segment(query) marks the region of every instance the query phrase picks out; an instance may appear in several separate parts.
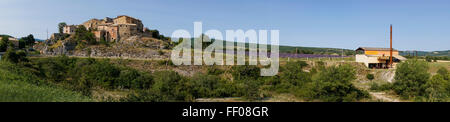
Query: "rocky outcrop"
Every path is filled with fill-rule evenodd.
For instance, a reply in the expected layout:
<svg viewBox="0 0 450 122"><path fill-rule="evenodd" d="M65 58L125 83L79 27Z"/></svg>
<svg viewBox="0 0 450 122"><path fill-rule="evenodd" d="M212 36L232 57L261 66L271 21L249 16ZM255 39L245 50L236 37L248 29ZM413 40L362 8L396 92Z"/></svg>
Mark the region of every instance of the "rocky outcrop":
<svg viewBox="0 0 450 122"><path fill-rule="evenodd" d="M61 42L63 41L59 42L50 46L47 45L43 47L43 49L41 51L42 54L49 55L58 55L69 54L70 51L75 49L76 45L76 44L68 42Z"/></svg>
<svg viewBox="0 0 450 122"><path fill-rule="evenodd" d="M80 50L73 51L68 55L72 56L91 57L98 57L119 58L133 58L142 59L161 58L167 58L169 54L160 54L157 50L146 48L136 48L120 46L114 46L110 47L102 46L90 46L90 47Z"/></svg>
<svg viewBox="0 0 450 122"><path fill-rule="evenodd" d="M42 55L47 55L51 56L62 55L84 57L94 57L117 58L132 58L141 59L164 58L168 58L171 54L167 51L165 52L159 49L164 49L164 42L160 40L152 38L133 36L126 40L114 43L110 43L108 46L104 45L94 45L83 47L77 47L76 41L70 41L70 38L66 40L49 43L43 43L38 46L35 46L35 49L40 50Z"/></svg>

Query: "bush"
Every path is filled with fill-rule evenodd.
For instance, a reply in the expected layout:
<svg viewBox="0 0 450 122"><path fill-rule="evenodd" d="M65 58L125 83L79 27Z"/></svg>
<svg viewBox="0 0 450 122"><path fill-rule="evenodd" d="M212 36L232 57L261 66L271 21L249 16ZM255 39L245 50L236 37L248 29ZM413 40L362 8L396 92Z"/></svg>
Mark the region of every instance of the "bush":
<svg viewBox="0 0 450 122"><path fill-rule="evenodd" d="M147 90L138 90L134 93L130 94L126 97L124 98L122 98L118 101L125 102L165 102L170 101L168 97L163 95L157 91Z"/></svg>
<svg viewBox="0 0 450 122"><path fill-rule="evenodd" d="M434 102L440 102L445 101L449 99L449 95L450 91L449 82L443 79L445 78L441 75L439 74L434 76L433 76L430 81L428 81L425 85L426 89L425 90L427 97L427 101Z"/></svg>
<svg viewBox="0 0 450 122"><path fill-rule="evenodd" d="M163 66L174 66L173 62L170 60L158 60L157 63L158 65Z"/></svg>
<svg viewBox="0 0 450 122"><path fill-rule="evenodd" d="M210 67L208 67L207 72L207 74L212 75L220 75L224 73L225 71L222 70L216 67L212 66Z"/></svg>
<svg viewBox="0 0 450 122"><path fill-rule="evenodd" d="M87 59L68 58L67 56L62 56L54 58L40 59L36 60L31 66L39 71L37 75L44 78L48 82L60 85L66 88L71 89L75 91L80 91L86 95L90 95L91 88L100 88L109 90L116 89L122 89L143 90L150 89L153 82L153 77L148 73L138 71L134 69L128 68L123 68L113 65L112 66L108 60L96 60L91 58Z"/></svg>
<svg viewBox="0 0 450 122"><path fill-rule="evenodd" d="M310 73L304 71L303 68L309 65L306 62L302 61L298 61L294 62L288 62L282 70L282 72L280 75L280 84L277 86L276 91L281 92L288 92L292 90L290 89L295 89L301 87L303 87L308 83L312 81L311 77L312 78Z"/></svg>
<svg viewBox="0 0 450 122"><path fill-rule="evenodd" d="M221 81L219 77L214 75L197 74L195 75L194 75L191 81L192 81L194 85L193 86L194 91L193 96L197 98L208 97L223 97L225 96L221 96L225 93L221 93L217 90L220 86L219 87Z"/></svg>
<svg viewBox="0 0 450 122"><path fill-rule="evenodd" d="M375 78L373 74L367 74L366 77L367 79L372 80Z"/></svg>
<svg viewBox="0 0 450 122"><path fill-rule="evenodd" d="M166 53L162 50L158 50L158 54L160 55L164 55Z"/></svg>
<svg viewBox="0 0 450 122"><path fill-rule="evenodd" d="M0 42L0 52L5 52L7 50L9 42L9 36L2 36Z"/></svg>
<svg viewBox="0 0 450 122"><path fill-rule="evenodd" d="M255 66L246 65L242 66L233 66L233 70L232 74L234 78L234 79L238 80L245 79L258 79L256 78L260 77L260 68L259 68Z"/></svg>
<svg viewBox="0 0 450 122"><path fill-rule="evenodd" d="M445 80L449 81L450 79L449 75L450 77L450 75L448 71L445 67L442 67L438 69L437 73L441 75L442 77L443 75L444 80Z"/></svg>
<svg viewBox="0 0 450 122"><path fill-rule="evenodd" d="M162 93L170 94L172 92L172 88L176 86L179 81L181 80L181 76L177 73L173 71L159 71L153 73L154 81L154 85L153 83L152 89L158 91Z"/></svg>
<svg viewBox="0 0 450 122"><path fill-rule="evenodd" d="M341 66L335 67L331 67L326 69L320 73L320 77L313 84L312 90L315 91L315 92L312 97L315 98L330 102L336 102L355 101L369 97L368 92L357 89L351 82L356 79L355 72L354 68L348 65L343 65Z"/></svg>
<svg viewBox="0 0 450 122"><path fill-rule="evenodd" d="M25 47L25 45L33 45L35 42L36 41L33 35L31 34L25 37L23 37L20 39L19 40L20 43L23 43L23 45L19 44L19 46L21 46Z"/></svg>
<svg viewBox="0 0 450 122"><path fill-rule="evenodd" d="M15 51L12 49L8 49L6 53L2 56L2 60L11 62L13 63L26 62L29 60L26 57L26 52L21 50L19 51Z"/></svg>
<svg viewBox="0 0 450 122"><path fill-rule="evenodd" d="M77 41L86 41L88 45L89 44L92 45L97 44L97 42L95 38L94 34L87 30L85 26L82 25L78 26L75 30L74 39Z"/></svg>
<svg viewBox="0 0 450 122"><path fill-rule="evenodd" d="M397 81L393 84L393 89L397 94L406 99L418 96L423 96L426 94L424 94L426 89L424 86L429 79L430 78L430 74L428 72L428 65L426 62L415 60L409 60L407 61L399 64L396 70L395 80Z"/></svg>

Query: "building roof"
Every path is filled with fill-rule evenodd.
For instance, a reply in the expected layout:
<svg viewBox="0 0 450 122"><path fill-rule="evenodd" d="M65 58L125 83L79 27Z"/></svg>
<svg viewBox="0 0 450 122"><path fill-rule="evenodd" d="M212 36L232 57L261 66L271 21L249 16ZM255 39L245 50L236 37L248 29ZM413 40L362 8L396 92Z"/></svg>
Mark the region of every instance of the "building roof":
<svg viewBox="0 0 450 122"><path fill-rule="evenodd" d="M372 51L390 51L390 48L385 48L371 47L359 47L357 50ZM397 51L399 50L393 49L393 51Z"/></svg>
<svg viewBox="0 0 450 122"><path fill-rule="evenodd" d="M140 21L139 19L126 15L120 15L115 18L113 19L119 19L117 18L125 17L133 19Z"/></svg>
<svg viewBox="0 0 450 122"><path fill-rule="evenodd" d="M390 55L365 55L368 57L378 57L380 59L385 59L385 60L389 59ZM393 57L394 57L402 61L404 61L408 59L400 55L393 55Z"/></svg>
<svg viewBox="0 0 450 122"><path fill-rule="evenodd" d="M402 61L404 61L408 59L404 57L399 55L393 55L393 57L394 57Z"/></svg>

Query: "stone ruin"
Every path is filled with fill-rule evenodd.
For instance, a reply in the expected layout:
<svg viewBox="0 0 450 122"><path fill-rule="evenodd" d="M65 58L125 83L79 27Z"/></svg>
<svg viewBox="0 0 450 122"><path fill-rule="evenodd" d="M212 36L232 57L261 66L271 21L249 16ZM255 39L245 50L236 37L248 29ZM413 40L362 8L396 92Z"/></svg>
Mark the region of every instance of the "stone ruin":
<svg viewBox="0 0 450 122"><path fill-rule="evenodd" d="M141 20L129 16L123 15L122 15L115 18L111 18L107 17L103 19L92 19L83 23L82 25L93 32L97 40L101 40L104 39L105 41L110 42L122 41L134 36L138 36L141 37L146 36L150 36L152 35L149 29L145 28ZM74 30L75 30L77 26L72 25L68 25L63 28L63 32L66 34L75 34Z"/></svg>

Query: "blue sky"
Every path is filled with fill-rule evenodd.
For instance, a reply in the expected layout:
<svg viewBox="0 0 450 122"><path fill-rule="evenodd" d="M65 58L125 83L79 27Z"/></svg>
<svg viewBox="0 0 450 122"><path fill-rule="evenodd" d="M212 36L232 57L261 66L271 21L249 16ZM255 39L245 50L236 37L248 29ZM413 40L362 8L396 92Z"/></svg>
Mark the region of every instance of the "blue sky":
<svg viewBox="0 0 450 122"><path fill-rule="evenodd" d="M9 34L16 37L21 37L32 33L36 38L46 39L47 27L50 33L57 32L57 23L64 22L71 24L79 24L91 18L115 17L119 15L129 15L141 19L146 27L159 30L165 35L171 35L176 29L185 29L193 32L193 22L198 21L203 22L203 30L217 29L223 32L230 29L234 30L241 29L245 30L252 29L275 29L280 30L280 44L285 45L316 47L327 47L355 49L359 46L388 47L389 35L389 24L394 24L394 47L401 50L423 50L428 51L449 50L450 40L450 1L442 0L334 0L202 0L70 0L1 0L0 13L0 34Z"/></svg>

